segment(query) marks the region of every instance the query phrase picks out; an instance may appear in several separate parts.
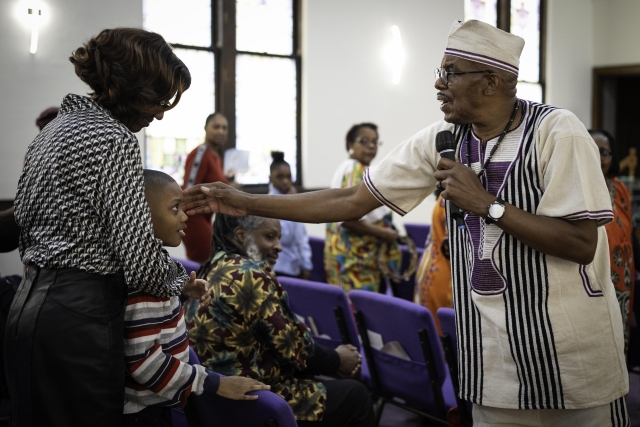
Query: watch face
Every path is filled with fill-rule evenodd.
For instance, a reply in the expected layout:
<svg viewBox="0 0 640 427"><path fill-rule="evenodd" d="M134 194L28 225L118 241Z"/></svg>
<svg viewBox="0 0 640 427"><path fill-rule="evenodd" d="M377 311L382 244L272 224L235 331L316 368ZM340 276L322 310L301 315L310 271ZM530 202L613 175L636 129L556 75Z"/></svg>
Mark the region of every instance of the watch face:
<svg viewBox="0 0 640 427"><path fill-rule="evenodd" d="M495 219L499 219L503 214L505 209L504 206L495 203L491 205L490 204L489 211L490 212L488 212L491 217Z"/></svg>

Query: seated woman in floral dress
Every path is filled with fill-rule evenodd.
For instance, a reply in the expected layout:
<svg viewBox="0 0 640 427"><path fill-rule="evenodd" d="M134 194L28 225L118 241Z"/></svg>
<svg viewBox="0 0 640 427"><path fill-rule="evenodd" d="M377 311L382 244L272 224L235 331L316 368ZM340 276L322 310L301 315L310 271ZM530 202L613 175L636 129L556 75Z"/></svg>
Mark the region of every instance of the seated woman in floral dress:
<svg viewBox="0 0 640 427"><path fill-rule="evenodd" d="M317 382L311 376L321 374L337 374L341 376L354 376L360 368L361 357L354 346L343 345L334 350L315 343L306 325L298 320L289 307L288 295L278 281L272 269L282 249L280 243L281 230L279 220L252 216L236 217L218 214L215 220L211 257L199 272L199 277L209 280L212 297L209 305L201 308L196 300L189 301L185 316L189 330L190 343L206 368L224 375L237 375L251 377L271 386L271 390L285 399L291 406L299 426L375 426L375 418L369 391L360 383L352 378Z"/></svg>

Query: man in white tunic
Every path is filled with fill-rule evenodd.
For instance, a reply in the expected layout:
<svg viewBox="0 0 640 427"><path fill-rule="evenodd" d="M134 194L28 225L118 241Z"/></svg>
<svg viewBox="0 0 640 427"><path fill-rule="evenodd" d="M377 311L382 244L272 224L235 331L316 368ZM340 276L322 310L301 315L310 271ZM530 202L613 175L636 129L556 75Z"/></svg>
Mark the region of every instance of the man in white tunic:
<svg viewBox="0 0 640 427"><path fill-rule="evenodd" d="M629 426L624 397L628 392L628 379L623 350L622 321L610 275L608 243L603 225L612 220L611 202L599 166L598 150L581 122L571 112L516 98L516 85L523 39L478 21L454 22L435 84L445 119L420 131L392 151L382 162L368 169L364 185L289 196L250 196L217 183L188 191L192 213L216 211L239 215L252 214L305 222L329 222L358 218L383 204L404 216L440 185L450 213L452 203L463 211L465 227L461 228L449 217L454 301L458 334L461 397L474 403L473 415L475 426ZM458 162L439 157L434 140L440 131L453 131Z"/></svg>

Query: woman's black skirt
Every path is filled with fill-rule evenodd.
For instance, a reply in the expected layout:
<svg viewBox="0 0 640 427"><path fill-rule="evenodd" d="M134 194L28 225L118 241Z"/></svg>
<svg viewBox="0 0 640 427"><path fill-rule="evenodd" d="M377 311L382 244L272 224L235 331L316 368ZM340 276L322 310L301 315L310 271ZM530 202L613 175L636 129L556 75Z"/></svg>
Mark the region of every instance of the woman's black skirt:
<svg viewBox="0 0 640 427"><path fill-rule="evenodd" d="M125 367L123 341L126 289L123 274L103 275L89 273L75 268L46 269L30 265L16 294L9 316L5 338L5 367L12 405L12 426L120 426L122 421Z"/></svg>

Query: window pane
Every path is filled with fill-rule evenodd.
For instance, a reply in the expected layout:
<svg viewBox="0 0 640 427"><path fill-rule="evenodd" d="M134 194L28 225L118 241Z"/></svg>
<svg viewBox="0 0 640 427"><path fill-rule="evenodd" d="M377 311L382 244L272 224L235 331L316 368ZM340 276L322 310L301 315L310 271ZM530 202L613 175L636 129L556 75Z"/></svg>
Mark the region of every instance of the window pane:
<svg viewBox="0 0 640 427"><path fill-rule="evenodd" d="M204 126L206 117L214 111L214 57L212 52L180 49L174 49L175 53L186 65L191 73L192 81L190 88L184 93L178 105L173 109L165 113L163 120L153 122L145 131L146 149L146 168L162 170L172 176L179 184L183 184L184 168L187 154L196 147L204 142Z"/></svg>
<svg viewBox="0 0 640 427"><path fill-rule="evenodd" d="M482 21L494 26L497 26L497 0L465 0L464 6L465 8L465 21L472 19Z"/></svg>
<svg viewBox="0 0 640 427"><path fill-rule="evenodd" d="M518 98L524 99L540 103L542 103L542 88L540 84L536 83L531 83L519 81L517 85L517 94Z"/></svg>
<svg viewBox="0 0 640 427"><path fill-rule="evenodd" d="M288 55L292 55L293 45L293 11L292 0L237 0L236 25L237 50L242 51Z"/></svg>
<svg viewBox="0 0 640 427"><path fill-rule="evenodd" d="M268 183L269 167L271 160L270 151L284 151L286 161L290 164L293 177L295 181L297 158L296 135L296 68L294 59L268 57L245 54L238 54L236 65L236 149L250 151L249 163L250 167L248 172L236 175L237 182L244 184Z"/></svg>
<svg viewBox="0 0 640 427"><path fill-rule="evenodd" d="M540 0L513 0L511 4L511 33L515 34L525 39L525 45L520 60L520 68L519 79L530 82L539 82L540 32Z"/></svg>
<svg viewBox="0 0 640 427"><path fill-rule="evenodd" d="M160 34L170 43L208 47L212 46L211 35L211 0L184 0L178 3L174 0L143 0L143 28Z"/></svg>

